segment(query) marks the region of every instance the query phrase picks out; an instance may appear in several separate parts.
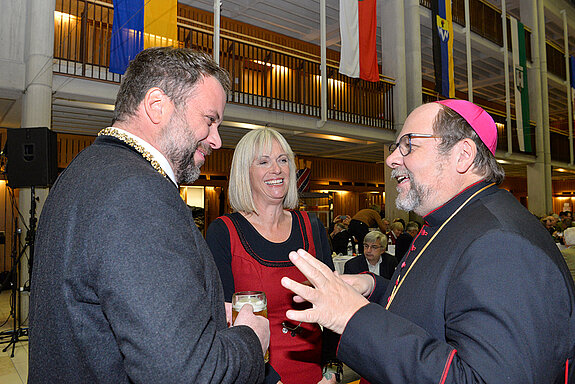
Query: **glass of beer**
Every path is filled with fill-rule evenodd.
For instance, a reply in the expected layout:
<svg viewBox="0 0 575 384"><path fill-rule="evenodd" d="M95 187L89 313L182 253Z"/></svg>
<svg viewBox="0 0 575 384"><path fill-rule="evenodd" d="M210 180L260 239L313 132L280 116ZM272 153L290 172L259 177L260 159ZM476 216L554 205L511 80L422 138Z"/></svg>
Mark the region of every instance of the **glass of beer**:
<svg viewBox="0 0 575 384"><path fill-rule="evenodd" d="M267 299L265 293L260 291L241 291L233 294L232 299L232 324L236 321L237 316L244 304L249 304L253 307L253 311L255 315L259 315L267 318ZM269 351L267 349L263 360L267 363L269 360Z"/></svg>

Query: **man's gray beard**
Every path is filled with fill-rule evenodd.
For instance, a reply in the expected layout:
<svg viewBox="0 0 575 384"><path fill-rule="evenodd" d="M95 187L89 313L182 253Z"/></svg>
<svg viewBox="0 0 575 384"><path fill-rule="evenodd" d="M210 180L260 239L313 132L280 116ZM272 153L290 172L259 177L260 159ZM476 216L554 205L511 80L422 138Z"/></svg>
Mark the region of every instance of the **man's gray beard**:
<svg viewBox="0 0 575 384"><path fill-rule="evenodd" d="M197 149L197 142L192 148L188 148L181 152L172 154L171 160L175 167L174 172L177 184L190 184L196 181L199 177L201 172L199 167L195 164L194 155Z"/></svg>
<svg viewBox="0 0 575 384"><path fill-rule="evenodd" d="M200 172L200 167L195 164L194 155L198 147L198 142L192 137L190 132L186 132L187 121L176 111L171 119L169 126L164 129L161 145L164 155L170 162L173 167L176 183L181 184L190 184L194 182L199 178Z"/></svg>
<svg viewBox="0 0 575 384"><path fill-rule="evenodd" d="M401 197L401 191L398 186L397 190L399 194L397 197L395 202L398 209L406 211L413 211L417 213L417 209L421 206L422 200L428 197L430 193L429 189L415 182L413 178L413 174L407 170L407 175L410 181L411 187L405 196L406 197ZM394 173L392 171L392 177L395 177Z"/></svg>
<svg viewBox="0 0 575 384"><path fill-rule="evenodd" d="M406 196L403 199L399 194L396 200L396 207L401 210L408 211L414 211L421 203L421 198L415 188L412 187L408 192ZM399 189L398 187L398 192L400 192Z"/></svg>

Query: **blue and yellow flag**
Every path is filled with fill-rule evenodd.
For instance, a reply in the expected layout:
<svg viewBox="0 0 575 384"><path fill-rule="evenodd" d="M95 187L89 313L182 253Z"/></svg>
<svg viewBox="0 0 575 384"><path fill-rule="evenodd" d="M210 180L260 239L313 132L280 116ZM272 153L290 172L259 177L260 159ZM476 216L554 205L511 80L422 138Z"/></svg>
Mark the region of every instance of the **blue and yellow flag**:
<svg viewBox="0 0 575 384"><path fill-rule="evenodd" d="M435 79L435 90L443 96L447 98L455 98L454 72L453 49L453 28L452 19L451 0L432 0L432 30L433 52Z"/></svg>
<svg viewBox="0 0 575 384"><path fill-rule="evenodd" d="M113 0L114 14L110 52L110 72L123 74L131 60L143 49L158 46L177 46L177 0Z"/></svg>

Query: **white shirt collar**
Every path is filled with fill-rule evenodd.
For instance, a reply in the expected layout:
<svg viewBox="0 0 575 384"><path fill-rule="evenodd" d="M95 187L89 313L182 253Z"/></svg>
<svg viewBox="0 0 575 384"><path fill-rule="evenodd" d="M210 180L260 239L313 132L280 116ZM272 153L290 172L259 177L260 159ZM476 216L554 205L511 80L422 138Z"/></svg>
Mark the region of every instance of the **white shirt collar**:
<svg viewBox="0 0 575 384"><path fill-rule="evenodd" d="M379 275L379 267L382 261L383 256L383 254L375 265L371 265L371 263L366 259L368 266L369 272Z"/></svg>
<svg viewBox="0 0 575 384"><path fill-rule="evenodd" d="M178 185L176 181L174 172L165 156L152 145L143 139L127 131L117 127L111 127L118 131L125 134L134 140L139 144L144 147L145 150L148 151L159 164L166 174L172 181L174 184Z"/></svg>

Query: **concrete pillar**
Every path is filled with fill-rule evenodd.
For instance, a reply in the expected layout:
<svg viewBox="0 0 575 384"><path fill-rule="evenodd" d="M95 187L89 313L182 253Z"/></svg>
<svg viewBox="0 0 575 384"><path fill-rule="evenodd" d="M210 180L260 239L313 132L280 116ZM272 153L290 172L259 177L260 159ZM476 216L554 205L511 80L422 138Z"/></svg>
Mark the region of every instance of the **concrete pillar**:
<svg viewBox="0 0 575 384"><path fill-rule="evenodd" d="M421 19L420 14L421 8L419 0L405 0L405 17L404 15L405 30L406 80L405 85L407 89L407 114L417 107L421 105L423 101L422 94L421 37L420 32L420 27Z"/></svg>
<svg viewBox="0 0 575 384"><path fill-rule="evenodd" d="M382 59L383 73L396 80L393 102L394 126L396 132L400 132L409 111L422 104L421 59L421 54L419 8L419 2L415 0L408 0L404 2L392 0L382 0L378 12L380 16L382 32ZM391 220L400 217L407 221L408 213L397 209L395 203L397 193L395 180L390 179L391 170L386 166L384 171L385 175L385 217ZM387 147L384 152L385 159L389 154Z"/></svg>
<svg viewBox="0 0 575 384"><path fill-rule="evenodd" d="M22 100L22 113L21 128L42 127L51 127L52 89L52 65L53 57L55 0L27 0L27 8L25 46L24 60L26 69L25 88ZM26 223L19 222L19 226L22 230L22 240L28 236L26 227L30 227L31 195L31 188L22 188L19 193L19 208ZM27 260L31 259L30 248L28 246L20 264L20 278L21 286L30 279ZM38 218L48 193L48 188L35 188L36 206L35 217ZM20 294L20 320L27 319L29 306L28 295Z"/></svg>
<svg viewBox="0 0 575 384"><path fill-rule="evenodd" d="M520 16L522 23L532 31L532 63L528 64L528 77L530 112L531 118L535 120L536 125L535 130L536 162L527 166L528 209L536 215L543 216L552 211L550 154L548 144L549 131L548 114L546 119L543 106L544 102L542 84L542 69L544 65L546 70L546 60L541 58L540 41L545 41L545 30L541 34L539 18L544 16L538 14L538 0L520 0ZM547 150L549 158L545 155Z"/></svg>
<svg viewBox="0 0 575 384"><path fill-rule="evenodd" d="M407 99L407 77L406 37L405 23L401 22L405 18L404 2L392 0L384 0L379 2L380 6L378 12L381 19L382 53L382 67L384 75L394 78L396 83L393 92L393 103L394 129L397 131L401 130L408 112Z"/></svg>

